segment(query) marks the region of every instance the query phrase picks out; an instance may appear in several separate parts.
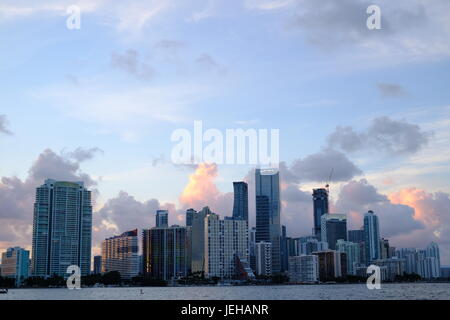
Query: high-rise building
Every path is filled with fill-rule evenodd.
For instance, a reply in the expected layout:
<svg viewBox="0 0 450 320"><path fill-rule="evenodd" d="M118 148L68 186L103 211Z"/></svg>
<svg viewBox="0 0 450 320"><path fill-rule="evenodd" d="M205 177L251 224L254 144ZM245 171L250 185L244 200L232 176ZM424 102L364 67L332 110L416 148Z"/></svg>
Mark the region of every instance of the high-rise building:
<svg viewBox="0 0 450 320"><path fill-rule="evenodd" d="M326 214L321 216L321 242L327 242L330 249L335 250L336 248L336 244L337 240L341 239L347 241L347 219L345 214Z"/></svg>
<svg viewBox="0 0 450 320"><path fill-rule="evenodd" d="M168 226L168 210L157 210L156 213L156 224L155 222L156 227L161 228L167 228Z"/></svg>
<svg viewBox="0 0 450 320"><path fill-rule="evenodd" d="M317 255L302 255L300 256L295 256L289 257L289 281L297 283L313 283L319 281L319 264Z"/></svg>
<svg viewBox="0 0 450 320"><path fill-rule="evenodd" d="M328 192L325 188L320 188L318 189L313 189L313 204L314 226L313 231L317 239L321 239L321 216L329 213Z"/></svg>
<svg viewBox="0 0 450 320"><path fill-rule="evenodd" d="M433 277L439 277L440 269L441 268L440 253L439 247L437 243L433 242L432 242L427 246L426 251L426 256L431 258L435 258L436 259L435 263L436 265L436 269L434 270L439 270L435 272Z"/></svg>
<svg viewBox="0 0 450 320"><path fill-rule="evenodd" d="M254 272L255 274L256 272L256 229L257 228L253 227L249 230L249 254L250 266Z"/></svg>
<svg viewBox="0 0 450 320"><path fill-rule="evenodd" d="M0 276L5 277L14 278L16 286L20 286L24 280L28 278L29 274L29 251L19 247L14 247L12 248L8 248L7 251L2 253L1 268Z"/></svg>
<svg viewBox="0 0 450 320"><path fill-rule="evenodd" d="M289 259L288 261L289 256L288 249L288 239L286 230L286 226L282 226L282 232L280 244L281 267L281 272L282 272L288 271L289 263Z"/></svg>
<svg viewBox="0 0 450 320"><path fill-rule="evenodd" d="M227 219L221 220L217 214L211 213L205 217L205 232L204 236L205 252L205 277L209 277L232 278L236 276L237 272L236 268L237 264L245 264L244 268L249 267L248 233L247 222L244 220Z"/></svg>
<svg viewBox="0 0 450 320"><path fill-rule="evenodd" d="M357 243L350 242L340 239L341 240L337 240L336 246L336 250L341 252L345 252L346 253L347 261L347 273L352 275L356 275L356 267L360 265L361 264L360 257L360 245Z"/></svg>
<svg viewBox="0 0 450 320"><path fill-rule="evenodd" d="M100 274L102 269L102 256L98 255L96 256L94 256L94 265L93 274Z"/></svg>
<svg viewBox="0 0 450 320"><path fill-rule="evenodd" d="M390 250L389 243L388 239L381 238L380 241L380 259L386 259L391 258L390 254Z"/></svg>
<svg viewBox="0 0 450 320"><path fill-rule="evenodd" d="M262 241L257 243L256 244L256 266L255 270L257 275L270 276L272 273L272 244L269 242Z"/></svg>
<svg viewBox="0 0 450 320"><path fill-rule="evenodd" d="M319 241L314 237L310 237L300 242L299 247L299 255L310 255L314 252L319 251L323 251L328 250L328 243L326 242Z"/></svg>
<svg viewBox="0 0 450 320"><path fill-rule="evenodd" d="M402 276L405 272L405 267L406 263L404 259L400 259L396 257L392 258L384 259L378 259L371 262L380 267L385 267L386 269L386 273L385 278L381 279L384 280L394 281L397 276Z"/></svg>
<svg viewBox="0 0 450 320"><path fill-rule="evenodd" d="M121 274L122 279L131 279L139 274L138 236L138 232L137 229L125 232L118 236L111 237L106 239L102 243L102 273L117 271Z"/></svg>
<svg viewBox="0 0 450 320"><path fill-rule="evenodd" d="M248 222L248 186L246 182L233 182L234 194L233 215L233 219L240 220L244 220Z"/></svg>
<svg viewBox="0 0 450 320"><path fill-rule="evenodd" d="M373 261L380 258L380 254L379 249L380 251L379 241L380 237L378 217L374 213L373 211L368 211L364 216L364 233L365 253L366 263L369 264Z"/></svg>
<svg viewBox="0 0 450 320"><path fill-rule="evenodd" d="M191 241L191 267L192 273L201 273L205 272L205 218L207 215L212 213L209 207L204 207L201 211L194 213L192 221L192 225L191 234L192 234Z"/></svg>
<svg viewBox="0 0 450 320"><path fill-rule="evenodd" d="M350 242L357 243L359 246L360 258L359 258L361 265L365 265L366 264L366 260L365 256L366 254L365 250L364 235L364 227L360 227L362 228L358 230L349 230L348 233L348 241Z"/></svg>
<svg viewBox="0 0 450 320"><path fill-rule="evenodd" d="M344 277L347 275L347 262L346 253L338 251L330 250L315 252L313 254L318 256L319 268L319 275L320 281L333 281L337 278Z"/></svg>
<svg viewBox="0 0 450 320"><path fill-rule="evenodd" d="M143 230L143 245L144 267L144 274L154 279L169 280L187 276L190 272L189 245L189 236L188 227L182 227L176 225L162 228L157 227L150 229Z"/></svg>
<svg viewBox="0 0 450 320"><path fill-rule="evenodd" d="M441 266L440 270L440 274L442 278L446 279L450 279L450 266Z"/></svg>
<svg viewBox="0 0 450 320"><path fill-rule="evenodd" d="M288 237L286 243L287 241L287 247L288 257L292 256L296 256L300 255L298 243L298 238L294 238Z"/></svg>
<svg viewBox="0 0 450 320"><path fill-rule="evenodd" d="M192 208L186 210L186 226L187 226L191 227L193 222L193 218L197 211Z"/></svg>
<svg viewBox="0 0 450 320"><path fill-rule="evenodd" d="M348 230L348 240L349 242L358 243L364 242L364 232L363 228L359 230Z"/></svg>
<svg viewBox="0 0 450 320"><path fill-rule="evenodd" d="M264 241L272 243L272 273L280 273L282 269L281 252L281 233L280 212L281 208L280 197L279 174L278 170L272 169L255 169L255 184L256 206L256 241L259 242Z"/></svg>
<svg viewBox="0 0 450 320"><path fill-rule="evenodd" d="M37 188L34 208L32 250L32 270L34 276L47 277L55 275L68 278L67 268L72 264L80 267L82 276L90 274L91 255L92 217L91 192L84 188L83 182L66 182L47 179L44 184Z"/></svg>

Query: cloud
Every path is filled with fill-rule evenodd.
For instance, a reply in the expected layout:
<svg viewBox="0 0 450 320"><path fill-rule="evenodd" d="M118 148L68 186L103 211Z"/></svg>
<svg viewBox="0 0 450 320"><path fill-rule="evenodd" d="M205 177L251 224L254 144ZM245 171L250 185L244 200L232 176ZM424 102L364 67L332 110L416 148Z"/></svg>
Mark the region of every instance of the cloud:
<svg viewBox="0 0 450 320"><path fill-rule="evenodd" d="M401 85L395 84L383 83L379 83L378 82L377 87L382 97L400 97L405 96L408 94L407 93Z"/></svg>
<svg viewBox="0 0 450 320"><path fill-rule="evenodd" d="M99 250L102 241L106 238L116 235L129 230L154 227L155 225L155 216L156 210L165 208L155 199L151 199L143 202L139 201L124 191L120 191L117 196L108 200L101 209L94 213L93 218L93 244L94 250ZM175 212L169 211L169 219L173 222L172 216Z"/></svg>
<svg viewBox="0 0 450 320"><path fill-rule="evenodd" d="M362 171L352 162L348 159L344 153L331 149L325 149L317 153L306 156L302 159L298 159L294 161L290 169L293 175L294 175L300 180L304 182L310 181L317 182L322 182L327 181L330 172L333 167L334 173L331 180L335 182L349 180L356 176L361 175Z"/></svg>
<svg viewBox="0 0 450 320"><path fill-rule="evenodd" d="M90 160L94 158L96 154L101 153L104 151L97 147L89 148L87 149L79 147L73 151L68 153L68 156L74 159L78 162L84 162L82 161Z"/></svg>
<svg viewBox="0 0 450 320"><path fill-rule="evenodd" d="M35 198L35 191L38 186L44 183L45 179L52 178L58 180L79 181L83 181L86 187L92 189L94 201L96 196L97 190L95 189L96 181L87 174L82 172L80 168L80 162L72 160L65 155L60 155L49 149L45 149L33 163L29 170L27 178L23 181L17 177L1 177L0 184L0 230L2 247L13 246L18 245L28 247L31 245L33 205Z"/></svg>
<svg viewBox="0 0 450 320"><path fill-rule="evenodd" d="M381 151L389 155L404 155L413 154L418 152L427 145L432 136L432 132L423 132L419 125L409 123L405 121L393 120L387 117L380 117L373 120L369 128L361 132L356 132L351 126L344 127L338 126L334 132L329 136L328 141L330 147L337 148L348 153L364 150L372 150L378 153Z"/></svg>
<svg viewBox="0 0 450 320"><path fill-rule="evenodd" d="M353 180L342 186L338 198L335 205L337 212L351 215L352 228L358 228L362 225L364 213L372 209L379 217L380 225L381 235L387 237L391 237L403 234L409 234L413 231L423 229L424 224L416 219L414 209L407 205L392 203L387 196L380 194L374 186L369 184L365 178L358 181Z"/></svg>
<svg viewBox="0 0 450 320"><path fill-rule="evenodd" d="M247 0L245 2L244 1L245 5L248 9L254 9L268 11L281 9L289 7L297 1L295 0Z"/></svg>
<svg viewBox="0 0 450 320"><path fill-rule="evenodd" d="M356 1L352 0L320 0L297 0L295 1L266 1L261 5L254 5L252 9L259 10L272 11L279 8L286 8L287 30L299 32L307 42L327 52L341 52L349 56L371 60L374 64L387 63L401 63L426 59L447 58L450 54L450 45L447 40L450 35L450 3L445 0L436 0L431 3L422 0L398 1L380 0L376 2L365 0ZM369 30L366 25L366 21L369 16L366 12L367 8L375 3L381 10L381 30Z"/></svg>
<svg viewBox="0 0 450 320"><path fill-rule="evenodd" d="M61 0L56 3L52 0L43 0L38 2L7 0L3 0L0 6L0 16L4 21L8 21L33 17L37 15L46 15L58 17L67 15L66 11L68 7L74 5L79 7L82 15L95 14L101 24L114 26L118 31L135 32L140 30L148 25L169 10L174 3L170 0L137 0L125 3L112 0Z"/></svg>
<svg viewBox="0 0 450 320"><path fill-rule="evenodd" d="M123 54L113 53L111 59L111 63L113 67L120 69L128 73L141 79L147 80L153 77L155 73L155 71L151 66L144 62L140 61L139 54L136 50L130 49Z"/></svg>
<svg viewBox="0 0 450 320"><path fill-rule="evenodd" d="M208 71L214 71L220 74L222 74L226 73L227 69L227 68L219 64L211 55L204 53L203 53L196 59L196 63L202 68Z"/></svg>
<svg viewBox="0 0 450 320"><path fill-rule="evenodd" d="M450 263L450 194L443 192L430 193L422 189L414 188L407 188L390 194L389 198L392 203L406 205L415 209L414 218L424 224L426 228L422 230L418 230L409 236L397 237L395 241L404 246L413 246L422 247L433 240L439 244L441 252L441 263L446 264Z"/></svg>
<svg viewBox="0 0 450 320"><path fill-rule="evenodd" d="M163 85L150 85L145 81L128 85L113 81L109 78L101 77L100 78L86 79L79 86L65 85L58 84L38 89L31 94L33 98L48 104L65 115L94 125L96 129L103 133L116 134L128 142L134 142L140 139L144 135L150 132L151 125L155 123L168 122L172 123L189 121L192 116L192 107L216 95L217 88L210 84L204 85L184 82L179 84Z"/></svg>
<svg viewBox="0 0 450 320"><path fill-rule="evenodd" d="M9 124L6 115L0 115L0 134L12 135L12 133L8 128Z"/></svg>
<svg viewBox="0 0 450 320"><path fill-rule="evenodd" d="M205 206L209 206L213 211L223 216L232 216L232 200L233 198L232 193L223 193L218 190L215 183L218 173L217 164L200 163L197 167L194 173L190 175L188 183L184 189L179 199L180 203L185 207L190 207L199 209Z"/></svg>

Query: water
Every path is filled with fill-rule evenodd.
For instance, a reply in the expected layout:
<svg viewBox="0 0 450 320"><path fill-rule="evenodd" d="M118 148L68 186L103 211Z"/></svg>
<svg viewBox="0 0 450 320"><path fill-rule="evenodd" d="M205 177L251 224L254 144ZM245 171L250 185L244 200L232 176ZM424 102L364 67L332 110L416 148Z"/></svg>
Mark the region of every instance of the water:
<svg viewBox="0 0 450 320"><path fill-rule="evenodd" d="M382 284L381 290L368 290L365 284L305 285L273 286L242 286L236 287L232 286L216 287L141 287L95 288L83 288L79 290L71 290L62 288L44 289L11 289L8 294L0 294L0 300L15 300L19 299L34 300L69 300L73 299L90 300L158 300L162 299L175 300L191 299L216 300L306 300L314 299L325 300L341 300L354 299L358 300L403 299L411 300L416 299L423 300L450 299L450 283L420 283L418 284Z"/></svg>

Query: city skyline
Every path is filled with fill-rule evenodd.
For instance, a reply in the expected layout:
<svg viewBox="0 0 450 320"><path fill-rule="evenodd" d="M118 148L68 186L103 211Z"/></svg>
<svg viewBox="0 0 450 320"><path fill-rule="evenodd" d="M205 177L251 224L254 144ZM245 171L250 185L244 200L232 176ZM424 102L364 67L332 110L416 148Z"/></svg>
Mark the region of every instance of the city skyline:
<svg viewBox="0 0 450 320"><path fill-rule="evenodd" d="M442 263L450 265L450 94L447 87L450 82L450 3L445 0L378 1L382 10L383 30L367 30L366 23L368 1L347 1L325 0L326 6L314 0L206 0L178 2L171 0L133 0L131 5L109 0L59 0L23 1L3 0L0 10L0 33L3 37L0 55L0 92L0 253L17 246L31 251L35 190L49 179L80 182L92 193L92 256L100 255L102 240L125 231L155 226L154 212L169 209L168 225L182 224L187 209L200 210L206 206L223 217L233 214L233 181L244 181L248 184L249 226L256 226L254 164L230 165L204 163L193 165L175 165L171 160L173 132L184 128L194 136L194 121L202 121L204 131L211 129L226 136L226 129L279 130L280 150L280 225L286 225L288 237L302 237L321 227L318 218L314 226L312 189L330 188L329 212L347 214L347 230L358 230L364 223L364 214L372 210L378 215L381 236L393 246L423 248L432 242L439 243ZM81 29L67 29L67 10L70 5L80 6Z"/></svg>
<svg viewBox="0 0 450 320"><path fill-rule="evenodd" d="M379 267L383 281L394 281L399 277L418 276L427 279L439 278L441 273L440 247L432 241L425 249L391 247L388 239L381 238L378 216L371 210L364 214L363 234L358 236L357 230L352 230L352 242L347 242L347 216L343 214L334 214L324 210L319 211L321 223L320 238L317 234L314 221L311 235L297 238L288 237L285 226L280 225L280 208L279 171L275 169L255 169L256 228L249 229L248 218L241 214L221 218L206 206L198 212L191 208L186 210L185 226L173 225L169 227L168 220L169 210L155 210L155 227L142 230L142 252L139 248L138 228L102 240L102 257L94 256L94 271L98 266L100 257L102 274L118 272L121 279L131 281L140 275L149 280L173 281L199 275L209 278L230 279L245 281L255 280L255 276L287 276L291 282L314 283L352 276L364 277L368 266L374 264ZM28 265L29 252L19 247L11 248L3 254L0 275L15 278L18 286L29 277L67 277L66 270L74 265L81 267L80 274L84 276L91 274L90 266L92 222L91 191L85 189L83 182L57 181L47 178L44 184L36 189L36 199L33 217L33 237L32 256ZM328 204L328 190L318 196L314 188L311 201ZM242 205L242 188L235 188L234 207ZM314 210L312 214L315 221L318 211ZM243 182L232 182L235 187ZM304 246L305 242L311 246Z"/></svg>

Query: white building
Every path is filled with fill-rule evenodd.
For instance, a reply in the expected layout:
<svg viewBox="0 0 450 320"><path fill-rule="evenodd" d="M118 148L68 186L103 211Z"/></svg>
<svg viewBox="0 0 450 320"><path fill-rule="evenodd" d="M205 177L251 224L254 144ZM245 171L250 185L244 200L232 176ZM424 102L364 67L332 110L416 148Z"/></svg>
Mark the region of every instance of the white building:
<svg viewBox="0 0 450 320"><path fill-rule="evenodd" d="M440 257L439 248L436 243L432 242L426 249L419 250L414 248L402 248L396 252L396 256L400 258L405 259L405 273L412 274L417 274L423 278L427 279L438 278L440 277Z"/></svg>
<svg viewBox="0 0 450 320"><path fill-rule="evenodd" d="M303 255L301 256L297 256L289 257L289 278L291 282L315 282L319 281L318 255Z"/></svg>
<svg viewBox="0 0 450 320"><path fill-rule="evenodd" d="M347 273L351 275L356 275L356 266L360 264L361 263L360 258L360 245L357 243L349 242L341 239L337 241L336 246L336 250L338 251L345 252L347 257Z"/></svg>
<svg viewBox="0 0 450 320"><path fill-rule="evenodd" d="M382 276L382 280L386 280L393 281L395 280L396 276L402 276L405 272L405 266L406 264L404 259L400 259L396 257L388 259L380 259L373 261L374 264L381 267L386 267L386 276L384 279Z"/></svg>
<svg viewBox="0 0 450 320"><path fill-rule="evenodd" d="M204 225L205 229L204 247L205 257L205 277L233 278L236 274L236 269L237 257L242 264L242 262L249 262L248 235L247 222L244 220L237 220L229 219L221 220L217 214L211 213L206 216Z"/></svg>
<svg viewBox="0 0 450 320"><path fill-rule="evenodd" d="M256 258L256 274L259 275L270 276L272 273L272 243L263 241L261 242L256 243L255 248L256 248L255 252Z"/></svg>

